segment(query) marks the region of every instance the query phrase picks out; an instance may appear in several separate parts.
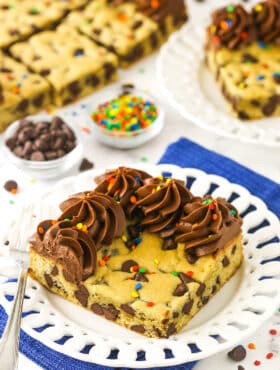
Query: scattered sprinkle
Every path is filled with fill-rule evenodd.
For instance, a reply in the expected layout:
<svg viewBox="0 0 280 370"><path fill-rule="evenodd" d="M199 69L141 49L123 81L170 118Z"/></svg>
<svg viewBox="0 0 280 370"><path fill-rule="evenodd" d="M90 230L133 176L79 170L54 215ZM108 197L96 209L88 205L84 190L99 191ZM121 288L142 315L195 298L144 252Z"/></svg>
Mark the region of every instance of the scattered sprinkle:
<svg viewBox="0 0 280 370"><path fill-rule="evenodd" d="M154 262L157 266L159 264L159 260L158 259L154 259Z"/></svg>
<svg viewBox="0 0 280 370"><path fill-rule="evenodd" d="M88 127L84 126L82 126L81 129L82 131L88 134L90 133L90 129Z"/></svg>
<svg viewBox="0 0 280 370"><path fill-rule="evenodd" d="M138 283L135 285L135 289L136 291L141 289L142 288L142 284L140 283Z"/></svg>
<svg viewBox="0 0 280 370"><path fill-rule="evenodd" d="M147 302L147 304L145 304L149 307L153 307L154 306L154 302Z"/></svg>
<svg viewBox="0 0 280 370"><path fill-rule="evenodd" d="M268 332L272 335L277 335L277 330L276 329L272 329Z"/></svg>
<svg viewBox="0 0 280 370"><path fill-rule="evenodd" d="M228 5L230 6L226 6L228 7L226 8L228 12L234 12L235 8L235 6L233 5Z"/></svg>
<svg viewBox="0 0 280 370"><path fill-rule="evenodd" d="M193 271L187 271L186 274L187 276L192 277L194 273Z"/></svg>
<svg viewBox="0 0 280 370"><path fill-rule="evenodd" d="M179 275L179 273L175 271L171 272L172 275L176 277L180 276Z"/></svg>
<svg viewBox="0 0 280 370"><path fill-rule="evenodd" d="M13 205L15 202L13 200L9 200L9 204Z"/></svg>
<svg viewBox="0 0 280 370"><path fill-rule="evenodd" d="M273 353L269 352L271 353L267 353L266 357L267 359L271 359L273 357Z"/></svg>
<svg viewBox="0 0 280 370"><path fill-rule="evenodd" d="M29 181L30 184L32 184L36 183L36 180L34 178L30 178Z"/></svg>
<svg viewBox="0 0 280 370"><path fill-rule="evenodd" d="M104 267L106 264L106 260L105 262L102 258L101 260L99 260L98 264L100 267Z"/></svg>
<svg viewBox="0 0 280 370"><path fill-rule="evenodd" d="M142 273L146 273L147 271L147 269L145 268L139 268L139 272Z"/></svg>
<svg viewBox="0 0 280 370"><path fill-rule="evenodd" d="M257 77L257 81L258 80L260 81L264 79L264 75L258 75Z"/></svg>
<svg viewBox="0 0 280 370"><path fill-rule="evenodd" d="M127 240L128 240L126 235L124 233L122 236L122 240L125 242L127 242Z"/></svg>
<svg viewBox="0 0 280 370"><path fill-rule="evenodd" d="M82 223L78 223L76 226L76 227L78 230L82 230L84 225Z"/></svg>
<svg viewBox="0 0 280 370"><path fill-rule="evenodd" d="M138 292L137 291L133 291L132 290L131 295L133 298L138 298L139 296Z"/></svg>
<svg viewBox="0 0 280 370"><path fill-rule="evenodd" d="M144 156L140 158L140 161L143 162L148 162L148 158Z"/></svg>
<svg viewBox="0 0 280 370"><path fill-rule="evenodd" d="M130 203L134 204L138 201L137 200L135 196L131 196L130 199Z"/></svg>
<svg viewBox="0 0 280 370"><path fill-rule="evenodd" d="M250 343L249 342L248 347L250 350L255 350L256 348L255 344L254 343Z"/></svg>
<svg viewBox="0 0 280 370"><path fill-rule="evenodd" d="M254 362L255 367L256 366L260 366L261 365L261 361L257 360L255 361Z"/></svg>

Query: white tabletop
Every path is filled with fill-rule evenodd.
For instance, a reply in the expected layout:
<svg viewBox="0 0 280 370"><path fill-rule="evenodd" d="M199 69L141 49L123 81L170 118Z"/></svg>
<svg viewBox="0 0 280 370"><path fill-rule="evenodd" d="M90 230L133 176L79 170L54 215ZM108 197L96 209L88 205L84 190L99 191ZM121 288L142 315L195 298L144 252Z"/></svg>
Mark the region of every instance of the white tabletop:
<svg viewBox="0 0 280 370"><path fill-rule="evenodd" d="M151 162L157 162L165 150L168 144L175 141L180 137L185 136L209 149L212 149L235 160L244 165L270 178L276 182L280 182L280 149L248 144L220 137L211 132L205 131L195 126L181 117L170 105L158 88L158 84L155 75L155 55L134 66L128 70L121 73L121 82L132 82L141 87L149 90L161 99L166 111L166 119L165 126L161 134L151 142L139 148L127 151L112 149L104 146L95 141L90 134L82 132L82 136L84 144L84 156L94 162L95 167L108 169L126 163L135 163L144 158ZM0 153L0 167L1 171L0 184L0 233L4 232L6 223L3 215L13 215L17 206L22 202L32 198L55 183L58 180L46 181L39 181L30 177L9 164ZM250 341L256 345L256 350L249 350L246 358L241 364L247 370L258 368L254 364L254 360L260 360L262 365L258 367L265 370L280 370L280 355L275 353L271 361L265 358L266 354L271 351L271 341L272 337L269 333L270 328L276 328L280 330L280 317L276 315L258 330L256 334L243 343L245 347ZM237 370L238 364L228 359L224 352L211 358L199 362L195 370L216 370L218 365L221 370ZM3 190L3 183L11 178L19 183L19 191L17 195L13 196ZM40 368L21 354L19 365L20 370L33 370ZM92 97L91 102L98 102L104 92L100 92ZM76 166L69 174L79 173ZM85 122L81 121L80 126L84 126Z"/></svg>

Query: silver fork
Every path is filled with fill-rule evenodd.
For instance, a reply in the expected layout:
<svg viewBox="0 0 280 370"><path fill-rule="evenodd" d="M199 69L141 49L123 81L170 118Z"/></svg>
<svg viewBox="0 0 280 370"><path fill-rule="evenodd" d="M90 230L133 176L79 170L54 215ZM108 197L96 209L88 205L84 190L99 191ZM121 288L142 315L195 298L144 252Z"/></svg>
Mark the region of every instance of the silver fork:
<svg viewBox="0 0 280 370"><path fill-rule="evenodd" d="M22 310L26 286L28 265L28 256L26 259L27 252L14 251L9 254L17 261L17 264L20 268L20 272L18 280L18 286L16 294L14 300L12 310L9 317L5 330L2 337L0 341L0 354L1 368L3 369L12 370L17 369L18 364L19 344L19 333L21 324L21 320Z"/></svg>

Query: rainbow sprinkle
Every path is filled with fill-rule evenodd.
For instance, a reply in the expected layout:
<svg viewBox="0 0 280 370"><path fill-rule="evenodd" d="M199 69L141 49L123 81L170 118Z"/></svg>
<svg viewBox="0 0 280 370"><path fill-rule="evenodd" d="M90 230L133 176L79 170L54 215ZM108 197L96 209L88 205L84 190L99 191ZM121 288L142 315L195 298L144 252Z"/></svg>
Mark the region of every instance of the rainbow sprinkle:
<svg viewBox="0 0 280 370"><path fill-rule="evenodd" d="M99 105L96 111L91 114L91 117L97 125L104 129L109 131L130 132L134 132L148 127L154 123L158 116L158 110L154 103L143 99L141 96L134 96L126 94Z"/></svg>

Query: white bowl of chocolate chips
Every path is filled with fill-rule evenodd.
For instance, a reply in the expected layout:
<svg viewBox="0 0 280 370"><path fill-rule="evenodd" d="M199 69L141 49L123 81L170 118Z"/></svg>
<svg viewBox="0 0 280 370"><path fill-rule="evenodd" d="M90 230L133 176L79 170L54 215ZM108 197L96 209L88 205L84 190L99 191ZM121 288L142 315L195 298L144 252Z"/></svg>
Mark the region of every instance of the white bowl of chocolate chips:
<svg viewBox="0 0 280 370"><path fill-rule="evenodd" d="M35 178L46 179L58 177L73 167L81 159L83 152L82 144L79 137L79 133L74 126L69 125L62 117L43 115L37 115L37 116L25 118L17 121L10 125L6 131L4 137L3 149L5 157L22 170Z"/></svg>

